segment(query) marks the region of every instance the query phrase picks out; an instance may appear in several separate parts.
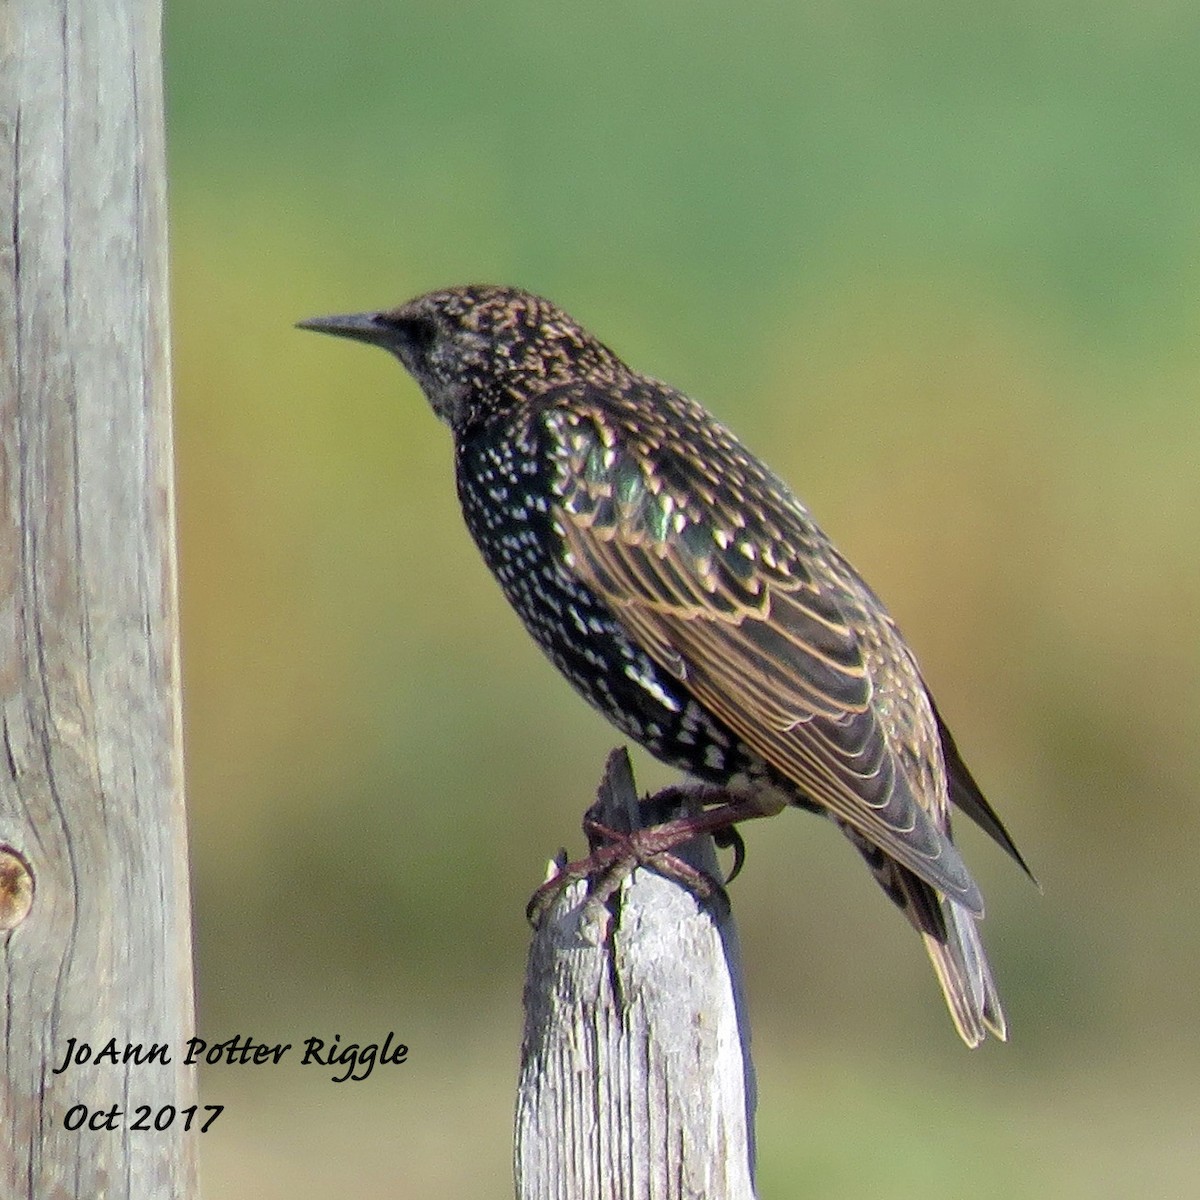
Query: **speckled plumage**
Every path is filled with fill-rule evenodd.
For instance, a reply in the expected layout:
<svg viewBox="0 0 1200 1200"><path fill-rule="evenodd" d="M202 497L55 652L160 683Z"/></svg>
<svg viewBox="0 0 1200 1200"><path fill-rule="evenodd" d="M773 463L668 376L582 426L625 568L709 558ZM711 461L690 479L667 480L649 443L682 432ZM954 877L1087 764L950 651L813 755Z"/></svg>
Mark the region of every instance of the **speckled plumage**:
<svg viewBox="0 0 1200 1200"><path fill-rule="evenodd" d="M950 837L951 800L1024 866L1010 838L975 784L934 706L911 652L881 602L833 546L790 490L700 405L676 389L635 372L552 303L513 288L470 287L431 293L390 312L317 319L304 326L378 344L398 355L454 434L458 491L467 526L510 602L553 663L591 703L656 756L734 797L751 798L767 813L787 803L830 814L862 853L876 878L922 935L956 1025L969 1046L1006 1027L975 923L983 901Z"/></svg>

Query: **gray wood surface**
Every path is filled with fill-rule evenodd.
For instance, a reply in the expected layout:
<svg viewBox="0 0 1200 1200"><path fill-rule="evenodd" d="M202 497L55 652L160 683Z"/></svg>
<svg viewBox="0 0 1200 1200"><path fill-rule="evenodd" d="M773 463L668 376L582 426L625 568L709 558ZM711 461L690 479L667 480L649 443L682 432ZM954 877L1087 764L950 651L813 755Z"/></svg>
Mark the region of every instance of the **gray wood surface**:
<svg viewBox="0 0 1200 1200"><path fill-rule="evenodd" d="M5 0L0 7L0 843L0 882L11 918L21 915L14 890L24 886L29 913L0 934L0 1193L5 1197L194 1197L196 1134L184 1135L182 1114L163 1132L152 1127L159 1112L196 1103L194 1071L182 1064L193 1021L186 836L183 803L167 316L165 177L158 0ZM170 1062L91 1063L56 1073L72 1038L93 1048L164 1045ZM64 1125L79 1104L104 1128L70 1131ZM143 1104L152 1114L148 1132L131 1129Z"/></svg>
<svg viewBox="0 0 1200 1200"><path fill-rule="evenodd" d="M749 1200L753 1195L753 1137L754 1083L741 989L736 933L729 908L719 901L703 903L677 883L639 867L606 906L586 900L584 883L572 884L555 903L535 933L530 951L525 992L525 1022L516 1121L515 1173L519 1200ZM624 750L611 756L598 803L602 821L611 828L636 828L643 819ZM705 837L688 850L688 859L710 873L717 872L711 840Z"/></svg>

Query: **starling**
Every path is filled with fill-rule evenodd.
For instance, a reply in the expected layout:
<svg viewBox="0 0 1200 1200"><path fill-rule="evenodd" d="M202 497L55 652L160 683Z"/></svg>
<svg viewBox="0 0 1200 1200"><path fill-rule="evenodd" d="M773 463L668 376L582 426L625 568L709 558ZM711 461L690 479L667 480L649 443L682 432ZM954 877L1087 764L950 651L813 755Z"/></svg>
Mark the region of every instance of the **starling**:
<svg viewBox="0 0 1200 1200"><path fill-rule="evenodd" d="M394 310L311 319L300 326L371 343L396 354L453 433L458 493L467 526L484 559L535 641L584 697L649 753L701 781L707 799L726 798L706 829L796 806L832 817L862 854L875 878L923 938L955 1025L969 1047L1007 1029L976 925L984 903L950 835L951 801L1027 869L1018 851L962 760L910 650L881 601L828 539L790 488L691 397L633 370L553 303L513 287L469 286L428 293Z"/></svg>

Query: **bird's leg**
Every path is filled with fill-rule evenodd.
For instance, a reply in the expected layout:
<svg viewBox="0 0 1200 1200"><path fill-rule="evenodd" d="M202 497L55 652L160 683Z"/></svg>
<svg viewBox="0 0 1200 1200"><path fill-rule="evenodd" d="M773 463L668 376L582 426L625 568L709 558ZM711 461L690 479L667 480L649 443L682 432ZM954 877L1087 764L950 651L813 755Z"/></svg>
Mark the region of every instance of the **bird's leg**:
<svg viewBox="0 0 1200 1200"><path fill-rule="evenodd" d="M671 851L706 833L735 848L735 864L730 879L740 870L745 853L740 836L734 827L737 822L770 814L757 800L727 800L709 809L630 831L614 829L586 816L583 827L589 841L590 853L586 858L560 866L555 875L535 891L527 907L527 916L536 926L553 900L571 882L588 879L592 898L603 903L636 866L648 866L685 886L703 900L723 892L723 886L706 873L690 865ZM676 810L680 799L697 800L695 789L669 788L647 799L646 804ZM713 794L713 801L728 794L705 788Z"/></svg>
<svg viewBox="0 0 1200 1200"><path fill-rule="evenodd" d="M714 811L720 806L731 803L729 791L716 785L691 783L682 785L671 785L644 799L643 805L667 813L698 804L702 807L712 807ZM761 807L759 812L733 816L727 826L713 829L710 833L716 846L722 849L733 848L734 864L723 882L726 886L738 877L745 863L745 843L734 822L756 816L773 815L777 807Z"/></svg>
<svg viewBox="0 0 1200 1200"><path fill-rule="evenodd" d="M731 845L735 848L735 866L727 882L737 875L744 860L744 844L736 828L737 822L772 815L772 810L764 808L757 799L727 800L706 810L628 832L617 832L585 819L584 828L590 839L594 833L609 844L600 846L599 852L604 853L616 842L627 844L630 855L640 865L653 866L661 871L664 858L679 861L670 851L700 836L711 834L720 846ZM687 789L670 788L650 798L655 805L664 801L672 804L678 794L689 795ZM699 873L689 867L688 872ZM663 873L674 874L671 869Z"/></svg>
<svg viewBox="0 0 1200 1200"><path fill-rule="evenodd" d="M587 880L589 884L588 898L591 903L604 904L618 889L625 878L638 866L650 866L669 878L674 878L702 898L707 898L720 888L719 884L675 855L665 852L643 853L635 842L636 833L614 829L591 819L585 819L583 827L589 841L590 851L586 858L558 864L554 874L533 892L526 910L527 918L536 928L554 900L573 882Z"/></svg>

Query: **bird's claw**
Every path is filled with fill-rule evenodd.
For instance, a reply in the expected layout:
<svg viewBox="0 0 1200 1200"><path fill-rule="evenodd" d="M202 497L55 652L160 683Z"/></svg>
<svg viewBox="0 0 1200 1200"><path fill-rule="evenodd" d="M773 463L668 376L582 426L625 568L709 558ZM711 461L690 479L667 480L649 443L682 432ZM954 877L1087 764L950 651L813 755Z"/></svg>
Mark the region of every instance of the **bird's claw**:
<svg viewBox="0 0 1200 1200"><path fill-rule="evenodd" d="M526 917L535 928L539 926L550 906L568 885L581 880L588 880L590 901L605 904L635 867L647 867L680 884L702 901L716 900L727 908L729 902L722 883L670 851L681 843L678 827L670 823L627 832L614 829L590 819L584 822L584 830L589 840L590 852L587 858L559 865L558 870L532 894L526 909ZM744 857L741 836L732 831L732 836L721 844L735 846L734 875L739 870Z"/></svg>

